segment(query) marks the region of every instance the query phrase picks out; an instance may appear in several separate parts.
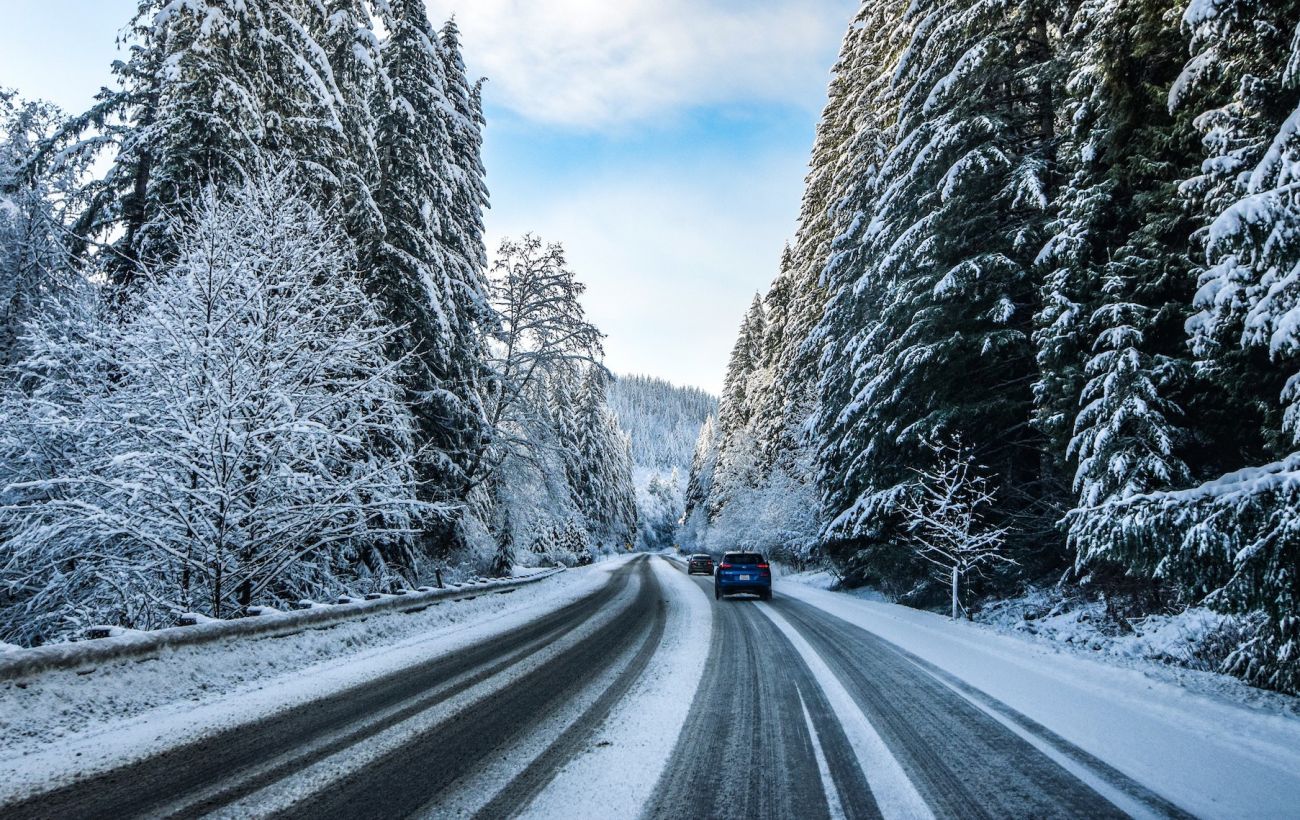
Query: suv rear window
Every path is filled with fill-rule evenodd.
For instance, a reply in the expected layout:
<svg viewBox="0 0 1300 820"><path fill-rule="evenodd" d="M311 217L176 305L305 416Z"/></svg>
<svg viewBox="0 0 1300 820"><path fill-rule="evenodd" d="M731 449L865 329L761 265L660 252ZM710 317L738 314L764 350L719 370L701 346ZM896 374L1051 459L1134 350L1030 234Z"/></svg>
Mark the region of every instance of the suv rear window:
<svg viewBox="0 0 1300 820"><path fill-rule="evenodd" d="M711 556L704 554L696 554L692 555L690 560L695 561L707 561L711 560Z"/></svg>
<svg viewBox="0 0 1300 820"><path fill-rule="evenodd" d="M746 565L750 565L766 563L761 554L753 553L729 553L724 556L723 561L727 563Z"/></svg>

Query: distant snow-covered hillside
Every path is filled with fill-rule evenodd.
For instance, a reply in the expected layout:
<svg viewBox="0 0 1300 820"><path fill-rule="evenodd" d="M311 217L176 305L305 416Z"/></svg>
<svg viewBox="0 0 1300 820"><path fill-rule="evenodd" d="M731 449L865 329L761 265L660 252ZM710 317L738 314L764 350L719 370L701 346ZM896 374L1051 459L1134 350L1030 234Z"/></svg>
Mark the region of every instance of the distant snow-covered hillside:
<svg viewBox="0 0 1300 820"><path fill-rule="evenodd" d="M671 545L684 504L686 482L697 437L704 421L717 410L717 398L698 388L677 386L660 379L639 375L619 376L609 391L609 402L631 442L640 526L641 546L648 548L658 548Z"/></svg>

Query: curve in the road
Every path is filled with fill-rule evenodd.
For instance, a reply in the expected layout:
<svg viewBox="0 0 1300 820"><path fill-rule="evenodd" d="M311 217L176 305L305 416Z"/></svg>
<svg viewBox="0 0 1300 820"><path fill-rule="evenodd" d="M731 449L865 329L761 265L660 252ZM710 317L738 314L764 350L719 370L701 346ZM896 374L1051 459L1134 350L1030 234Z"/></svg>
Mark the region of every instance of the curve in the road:
<svg viewBox="0 0 1300 820"><path fill-rule="evenodd" d="M632 578L633 566L614 571L609 582L593 593L493 642L441 657L360 686L289 710L254 726L241 726L162 752L150 758L0 807L5 820L60 817L126 817L176 814L192 816L220 808L274 781L284 779L324 757L355 744L498 673L588 621L610 603Z"/></svg>
<svg viewBox="0 0 1300 820"><path fill-rule="evenodd" d="M1 808L8 818L246 815L289 817L510 816L521 812L587 747L646 673L663 642L669 617L662 589L646 558L636 558L611 572L609 581L579 600L493 639L286 711L256 724L241 726ZM685 722L665 763L662 751L645 765L663 768L644 816L738 818L941 817L945 818L1187 816L1175 806L1010 708L872 633L806 603L778 595L770 604L747 599L711 603L713 628L701 679L682 680ZM700 579L700 592L710 598L711 579Z"/></svg>
<svg viewBox="0 0 1300 820"><path fill-rule="evenodd" d="M656 584L645 560L640 560L637 580L640 590L630 605L587 638L479 702L474 708L459 712L430 731L412 738L400 748L277 815L284 818L340 818L403 817L419 811L437 813L430 800L453 789L487 759L508 750L513 741L545 718L561 699L582 689L631 647L639 647L630 666L631 679L640 673L662 634L664 614ZM544 753L500 794L501 810L508 811L532 795L580 740L598 725L611 704L600 699L575 725L574 733L560 736L556 755Z"/></svg>

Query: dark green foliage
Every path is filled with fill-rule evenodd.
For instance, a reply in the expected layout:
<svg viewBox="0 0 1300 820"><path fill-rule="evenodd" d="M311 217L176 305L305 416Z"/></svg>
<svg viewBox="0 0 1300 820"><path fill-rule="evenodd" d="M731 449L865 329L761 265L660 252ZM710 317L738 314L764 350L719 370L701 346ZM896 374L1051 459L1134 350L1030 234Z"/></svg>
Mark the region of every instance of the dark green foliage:
<svg viewBox="0 0 1300 820"><path fill-rule="evenodd" d="M802 446L790 423L811 436L821 503L821 547L848 581L873 584L912 604L929 605L942 600L907 547L898 512L927 440L956 434L968 441L996 484L988 522L1007 531L1007 553L1017 561L982 580L979 593L1000 596L1071 573L1091 590L1159 608L1203 603L1238 615L1250 638L1227 657L1225 669L1262 685L1294 690L1300 677L1293 484L1300 417L1300 202L1293 183L1300 170L1300 2L1164 0L921 0L908 4L865 0L845 38L814 148L797 238L762 304L762 344L751 342L758 322L747 317L732 357L718 425L701 438L688 495L688 511L713 515Z"/></svg>
<svg viewBox="0 0 1300 820"><path fill-rule="evenodd" d="M480 328L487 314L480 252L465 254L477 230L473 225L449 244L448 223L452 221L451 180L464 177L453 155L447 99L447 59L420 0L398 0L390 4L385 23L390 33L383 52L392 98L381 98L377 135L381 179L375 199L386 230L366 284L398 329L392 354L408 361L408 398L416 412L424 454L420 477L422 498L448 500L463 498L470 485L467 470L491 437L478 388L485 373ZM428 533L426 549L446 557L458 546L456 526ZM462 145L462 154L474 150Z"/></svg>

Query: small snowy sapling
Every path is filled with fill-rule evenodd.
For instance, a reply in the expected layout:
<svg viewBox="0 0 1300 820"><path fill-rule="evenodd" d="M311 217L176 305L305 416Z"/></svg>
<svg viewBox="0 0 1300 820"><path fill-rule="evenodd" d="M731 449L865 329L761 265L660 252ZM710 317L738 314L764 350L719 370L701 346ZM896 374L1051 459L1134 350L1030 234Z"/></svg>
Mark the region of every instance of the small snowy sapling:
<svg viewBox="0 0 1300 820"><path fill-rule="evenodd" d="M918 477L909 494L899 505L907 520L913 549L918 556L937 567L942 577L951 582L951 618L957 620L959 613L959 580L970 572L982 572L984 567L997 563L1014 564L1000 551L1008 528L991 526L984 520L983 511L993 501L995 494L988 479L980 473L971 450L958 436L944 442L927 442L926 447L933 456L933 464L925 469L912 468Z"/></svg>

